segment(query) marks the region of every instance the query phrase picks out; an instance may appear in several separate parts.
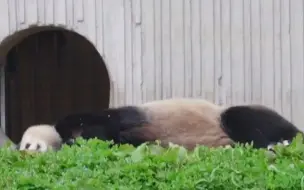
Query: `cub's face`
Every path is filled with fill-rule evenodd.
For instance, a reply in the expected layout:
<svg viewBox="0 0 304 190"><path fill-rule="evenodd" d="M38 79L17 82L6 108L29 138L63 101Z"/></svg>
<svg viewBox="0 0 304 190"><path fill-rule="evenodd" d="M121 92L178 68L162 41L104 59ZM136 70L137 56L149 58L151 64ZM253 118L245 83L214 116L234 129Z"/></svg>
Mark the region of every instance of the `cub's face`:
<svg viewBox="0 0 304 190"><path fill-rule="evenodd" d="M48 144L42 140L33 136L25 136L17 147L17 149L21 151L34 152L45 152L52 148L48 146Z"/></svg>

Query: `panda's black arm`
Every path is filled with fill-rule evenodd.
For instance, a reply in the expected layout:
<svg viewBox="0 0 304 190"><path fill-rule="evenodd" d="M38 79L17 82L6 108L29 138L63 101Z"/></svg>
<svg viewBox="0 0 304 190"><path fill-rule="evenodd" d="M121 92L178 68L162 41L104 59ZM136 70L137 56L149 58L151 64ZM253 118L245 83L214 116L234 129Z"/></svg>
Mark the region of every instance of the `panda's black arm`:
<svg viewBox="0 0 304 190"><path fill-rule="evenodd" d="M153 142L158 139L156 137L151 131L143 128L134 128L134 129L123 131L121 131L119 137L121 145L122 144L130 144L134 146L138 146L144 143L149 142Z"/></svg>

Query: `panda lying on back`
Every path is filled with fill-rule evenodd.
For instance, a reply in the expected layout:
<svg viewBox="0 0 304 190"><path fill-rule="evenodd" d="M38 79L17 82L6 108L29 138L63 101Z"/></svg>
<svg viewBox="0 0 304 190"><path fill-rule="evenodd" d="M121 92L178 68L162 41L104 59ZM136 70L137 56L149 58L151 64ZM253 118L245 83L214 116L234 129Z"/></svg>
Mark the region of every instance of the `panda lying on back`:
<svg viewBox="0 0 304 190"><path fill-rule="evenodd" d="M58 121L51 132L47 134L53 138L47 138L42 135L44 129L35 127L35 134L29 130L25 132L23 136L25 140L20 143L23 148L25 143L38 144L30 139L41 139L49 146L53 147L54 143L59 144L65 143L72 139L80 136L87 139L96 137L103 140L112 140L116 143L128 143L136 146L142 143L151 141L160 140L163 146L167 146L169 142L181 145L189 149L193 149L197 145L204 145L210 147L216 147L228 145L233 146L234 142L245 143L253 143L254 148L264 148L273 143L281 142L285 140L291 141L300 132L294 125L272 110L262 106L249 105L243 106L233 106L226 108L218 106L205 100L197 99L171 99L154 101L135 106L126 106L115 108L106 109L98 113L72 114Z"/></svg>

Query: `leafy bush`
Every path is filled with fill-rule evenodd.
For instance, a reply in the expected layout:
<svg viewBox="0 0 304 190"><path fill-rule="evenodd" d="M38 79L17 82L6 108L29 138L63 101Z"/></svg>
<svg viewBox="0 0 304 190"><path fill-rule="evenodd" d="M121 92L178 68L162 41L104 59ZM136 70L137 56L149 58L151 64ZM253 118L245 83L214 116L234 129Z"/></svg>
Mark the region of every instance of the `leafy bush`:
<svg viewBox="0 0 304 190"><path fill-rule="evenodd" d="M257 190L268 189L284 190L289 189L299 190L304 188L304 164L303 160L304 148L302 139L299 135L289 147L275 146L276 156L262 149L258 150L248 145L244 146L238 146L232 149L198 147L193 151L186 151L183 147L175 146L165 149L153 144L144 144L137 148L127 145L109 147L110 143L94 139L89 141L78 140L79 146L65 147L60 151L56 152L29 154L23 152L13 151L6 148L0 149L1 160L0 165L0 189L62 189L93 190L97 189L112 190L170 190L192 190L196 189L237 190L253 189Z"/></svg>

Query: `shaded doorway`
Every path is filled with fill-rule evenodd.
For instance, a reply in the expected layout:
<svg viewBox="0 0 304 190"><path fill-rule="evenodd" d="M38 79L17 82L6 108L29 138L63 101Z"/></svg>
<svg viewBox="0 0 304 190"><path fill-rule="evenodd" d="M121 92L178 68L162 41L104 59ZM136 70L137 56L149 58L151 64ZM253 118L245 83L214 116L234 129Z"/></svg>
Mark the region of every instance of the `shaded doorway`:
<svg viewBox="0 0 304 190"><path fill-rule="evenodd" d="M109 99L110 91L109 76L105 64L97 51L93 45L83 37L76 33L63 30L51 30L49 31L43 31L30 35L11 49L7 55L7 62L5 66L5 113L6 133L15 143L20 141L22 134L27 127L34 124L45 123L52 123L67 114L85 111L96 111L109 106Z"/></svg>

